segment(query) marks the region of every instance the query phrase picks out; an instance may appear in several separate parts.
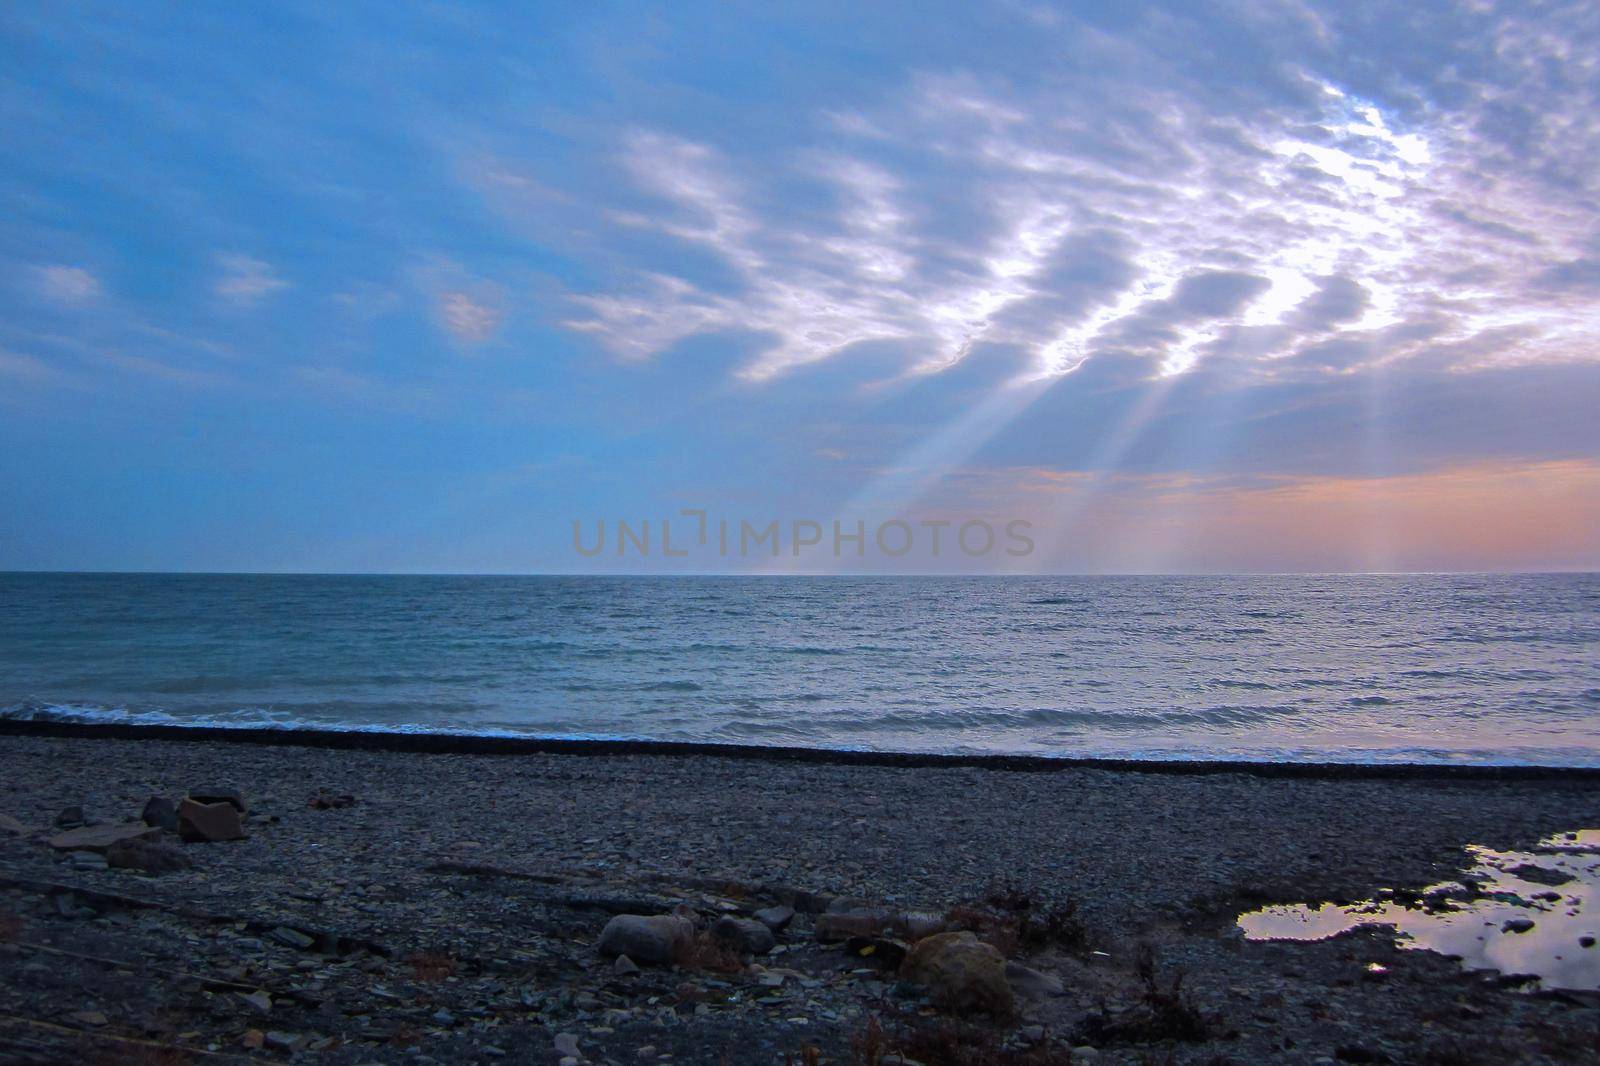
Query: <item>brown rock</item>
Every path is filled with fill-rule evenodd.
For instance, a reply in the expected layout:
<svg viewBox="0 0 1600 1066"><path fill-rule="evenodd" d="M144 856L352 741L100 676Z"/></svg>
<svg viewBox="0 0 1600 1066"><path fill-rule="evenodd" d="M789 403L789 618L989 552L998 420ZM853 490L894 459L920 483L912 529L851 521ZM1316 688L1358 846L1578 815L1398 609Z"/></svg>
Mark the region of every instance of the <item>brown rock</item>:
<svg viewBox="0 0 1600 1066"><path fill-rule="evenodd" d="M179 849L159 840L143 839L131 839L116 842L106 850L106 858L109 865L115 868L136 870L156 874L188 869L193 866L193 861Z"/></svg>
<svg viewBox="0 0 1600 1066"><path fill-rule="evenodd" d="M1014 992L1006 979L1006 959L996 948L979 940L973 933L966 931L935 934L913 945L902 967L902 975L928 988L936 1004L944 1009L960 1013L985 1013L998 1017L1009 1017L1014 1011Z"/></svg>
<svg viewBox="0 0 1600 1066"><path fill-rule="evenodd" d="M241 814L246 812L248 808L240 791L234 788L219 786L208 786L199 788L190 789L187 794L188 798L202 804L229 803Z"/></svg>
<svg viewBox="0 0 1600 1066"><path fill-rule="evenodd" d="M52 836L48 842L52 848L59 851L87 851L104 853L112 846L123 841L151 839L159 836L160 830L140 824L90 826L71 830Z"/></svg>
<svg viewBox="0 0 1600 1066"><path fill-rule="evenodd" d="M244 838L237 808L227 802L204 804L186 797L178 807L179 835L187 842L219 842Z"/></svg>

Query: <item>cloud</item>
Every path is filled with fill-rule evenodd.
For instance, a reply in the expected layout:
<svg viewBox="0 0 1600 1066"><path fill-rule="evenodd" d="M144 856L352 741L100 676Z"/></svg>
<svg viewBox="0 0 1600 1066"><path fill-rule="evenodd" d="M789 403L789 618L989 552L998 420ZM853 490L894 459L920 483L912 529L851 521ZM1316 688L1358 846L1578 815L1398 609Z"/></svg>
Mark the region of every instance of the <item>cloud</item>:
<svg viewBox="0 0 1600 1066"><path fill-rule="evenodd" d="M1458 49L1377 81L1362 57L1377 29L1337 6L1312 5L1293 18L1246 14L1230 47L1265 57L1223 79L1176 58L1174 34L1215 35L1209 23L1106 35L1066 16L1036 28L1079 56L1083 73L1025 81L963 72L915 75L877 102L818 109L816 145L778 155L656 128L630 130L617 145L618 172L632 187L597 205L594 226L607 234L605 288L574 293L568 324L631 361L659 357L689 338L739 330L755 338L743 375L755 380L887 343L918 373L948 369L985 344L1020 350L1037 374L1065 374L1098 357L1144 377L1186 373L1222 352L1245 374L1344 373L1366 362L1456 356L1470 363L1591 358L1600 315L1592 303L1596 176L1571 161L1600 157L1599 83L1570 75L1587 61L1567 42L1595 35L1577 8L1557 8L1534 24L1511 9L1419 15L1403 48Z"/></svg>
<svg viewBox="0 0 1600 1066"><path fill-rule="evenodd" d="M47 298L55 302L72 305L83 304L93 301L100 296L102 289L98 278L86 268L67 265L50 265L36 268L39 291Z"/></svg>
<svg viewBox="0 0 1600 1066"><path fill-rule="evenodd" d="M251 308L272 293L287 287L289 283L278 275L273 267L265 261L241 254L225 254L217 257L221 273L213 283L213 292L224 301L240 308Z"/></svg>
<svg viewBox="0 0 1600 1066"><path fill-rule="evenodd" d="M448 290L436 294L436 310L440 321L453 336L467 344L480 344L491 339L499 329L505 313L487 297L474 295L463 290Z"/></svg>

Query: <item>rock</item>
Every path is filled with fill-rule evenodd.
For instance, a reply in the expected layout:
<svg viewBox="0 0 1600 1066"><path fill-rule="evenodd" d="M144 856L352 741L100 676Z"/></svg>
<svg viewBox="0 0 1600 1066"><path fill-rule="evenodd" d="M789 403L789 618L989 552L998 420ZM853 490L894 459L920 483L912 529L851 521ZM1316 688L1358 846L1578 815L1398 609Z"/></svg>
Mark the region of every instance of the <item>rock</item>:
<svg viewBox="0 0 1600 1066"><path fill-rule="evenodd" d="M241 1045L250 1050L259 1050L264 1046L265 1034L259 1029L250 1029L245 1032L241 1038Z"/></svg>
<svg viewBox="0 0 1600 1066"><path fill-rule="evenodd" d="M761 955L771 951L776 941L771 929L759 921L724 915L711 925L710 934L714 940L741 954Z"/></svg>
<svg viewBox="0 0 1600 1066"><path fill-rule="evenodd" d="M657 1055L657 1048L653 1045L646 1045L636 1049L635 1056L640 1059L654 1059Z"/></svg>
<svg viewBox="0 0 1600 1066"><path fill-rule="evenodd" d="M106 850L105 857L111 867L157 874L188 869L194 865L191 859L177 848L158 839L141 838L118 841Z"/></svg>
<svg viewBox="0 0 1600 1066"><path fill-rule="evenodd" d="M1018 1037L1027 1044L1037 1044L1044 1040L1046 1033L1044 1026L1036 1024L1022 1026L1018 1031Z"/></svg>
<svg viewBox="0 0 1600 1066"><path fill-rule="evenodd" d="M57 828L70 829L82 827L88 824L83 808L79 804L64 808L54 819L54 824Z"/></svg>
<svg viewBox="0 0 1600 1066"><path fill-rule="evenodd" d="M51 837L49 843L52 848L59 851L88 851L102 853L116 843L139 839L154 839L159 836L160 830L141 824L88 826L67 831Z"/></svg>
<svg viewBox="0 0 1600 1066"><path fill-rule="evenodd" d="M245 813L248 809L240 791L234 788L213 786L188 790L187 797L197 803L206 804L228 803L239 813Z"/></svg>
<svg viewBox="0 0 1600 1066"><path fill-rule="evenodd" d="M680 915L662 915L648 916L623 914L610 918L603 930L597 946L600 953L607 957L625 955L638 964L667 964L675 961L694 939L694 924Z"/></svg>
<svg viewBox="0 0 1600 1066"><path fill-rule="evenodd" d="M0 814L0 833L15 836L25 836L30 832L22 823L10 815Z"/></svg>
<svg viewBox="0 0 1600 1066"><path fill-rule="evenodd" d="M1594 947L1596 940L1595 936L1588 935L1579 937L1579 942L1580 946L1586 949Z"/></svg>
<svg viewBox="0 0 1600 1066"><path fill-rule="evenodd" d="M973 933L966 931L936 934L913 944L902 968L904 976L928 988L936 1004L947 1010L960 1013L979 1012L999 1017L1011 1016L1015 1007L1013 991L1006 978L1005 958L996 948L979 940Z"/></svg>
<svg viewBox="0 0 1600 1066"><path fill-rule="evenodd" d="M300 1034L296 1034L279 1031L267 1031L264 1037L264 1043L267 1048L274 1050L290 1052L299 1051L309 1043L308 1038Z"/></svg>
<svg viewBox="0 0 1600 1066"><path fill-rule="evenodd" d="M775 934L783 932L790 924L794 918L796 913L794 908L789 906L776 906L756 911L753 916L755 920L761 922Z"/></svg>
<svg viewBox="0 0 1600 1066"><path fill-rule="evenodd" d="M1535 921L1524 918L1515 918L1506 921L1501 928L1503 932L1519 934L1528 932L1535 927Z"/></svg>
<svg viewBox="0 0 1600 1066"><path fill-rule="evenodd" d="M176 806L168 799L158 796L152 796L147 799L141 814L141 819L146 825L159 828L168 832L177 833L179 827Z"/></svg>
<svg viewBox="0 0 1600 1066"><path fill-rule="evenodd" d="M553 1039L553 1047L558 1054L565 1057L581 1058L581 1054L578 1037L571 1033L559 1033Z"/></svg>
<svg viewBox="0 0 1600 1066"><path fill-rule="evenodd" d="M109 864L106 856L97 853L84 851L70 853L69 860L74 870L79 871L95 871L107 869Z"/></svg>
<svg viewBox="0 0 1600 1066"><path fill-rule="evenodd" d="M1016 962L1008 961L1005 966L1005 976L1014 990L1024 994L1042 997L1060 996L1064 994L1064 985L1060 978L1033 969Z"/></svg>
<svg viewBox="0 0 1600 1066"><path fill-rule="evenodd" d="M178 806L179 836L187 842L216 842L242 839L244 835L240 822L238 809L228 802L221 802L206 804L187 798Z"/></svg>
<svg viewBox="0 0 1600 1066"><path fill-rule="evenodd" d="M454 1026L456 1020L454 1015L446 1009L441 1008L431 1016L431 1020L438 1026L447 1028Z"/></svg>
<svg viewBox="0 0 1600 1066"><path fill-rule="evenodd" d="M296 929L285 926L281 926L272 930L269 935L275 940L282 944L302 950L312 949L316 942L314 938Z"/></svg>
<svg viewBox="0 0 1600 1066"><path fill-rule="evenodd" d="M262 1015L269 1014L274 1004L269 994L264 990L259 989L249 994L240 993L239 998L244 1004Z"/></svg>
<svg viewBox="0 0 1600 1066"><path fill-rule="evenodd" d="M625 977L640 974L640 969L627 954L621 954L616 957L613 967L615 975Z"/></svg>
<svg viewBox="0 0 1600 1066"><path fill-rule="evenodd" d="M307 806L312 809L318 810L341 809L355 805L356 800L353 795L335 793L325 788L320 788L308 799Z"/></svg>

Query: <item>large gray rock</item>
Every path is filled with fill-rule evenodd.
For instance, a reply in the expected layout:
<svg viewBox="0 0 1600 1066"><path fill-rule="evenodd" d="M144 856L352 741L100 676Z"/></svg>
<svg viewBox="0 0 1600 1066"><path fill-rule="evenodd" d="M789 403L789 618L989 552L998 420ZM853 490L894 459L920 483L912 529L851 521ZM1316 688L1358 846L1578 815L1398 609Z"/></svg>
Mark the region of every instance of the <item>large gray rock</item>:
<svg viewBox="0 0 1600 1066"><path fill-rule="evenodd" d="M775 938L771 929L759 921L724 915L711 925L710 934L713 939L739 954L762 955L771 951L775 944Z"/></svg>
<svg viewBox="0 0 1600 1066"><path fill-rule="evenodd" d="M600 953L607 957L626 955L636 963L661 965L675 962L693 941L695 933L694 924L686 918L676 915L624 915L612 917L604 928L597 946Z"/></svg>

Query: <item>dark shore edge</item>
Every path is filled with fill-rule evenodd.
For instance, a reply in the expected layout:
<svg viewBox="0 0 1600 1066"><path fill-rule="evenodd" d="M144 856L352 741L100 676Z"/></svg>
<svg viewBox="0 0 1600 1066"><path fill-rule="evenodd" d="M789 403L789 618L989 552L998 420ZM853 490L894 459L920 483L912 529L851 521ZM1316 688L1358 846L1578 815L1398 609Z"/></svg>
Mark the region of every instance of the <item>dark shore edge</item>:
<svg viewBox="0 0 1600 1066"><path fill-rule="evenodd" d="M1346 780L1539 781L1600 784L1600 767L1564 767L1529 765L1481 765L1260 762L1240 760L1154 760L990 754L945 754L667 741L489 736L466 734L252 728L6 720L0 718L0 735L106 740L154 740L426 754L614 756L644 756L668 758L714 758L788 763L897 768L971 768L1017 772L1057 772L1083 769L1186 776L1238 774L1267 778Z"/></svg>

